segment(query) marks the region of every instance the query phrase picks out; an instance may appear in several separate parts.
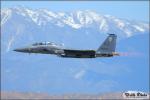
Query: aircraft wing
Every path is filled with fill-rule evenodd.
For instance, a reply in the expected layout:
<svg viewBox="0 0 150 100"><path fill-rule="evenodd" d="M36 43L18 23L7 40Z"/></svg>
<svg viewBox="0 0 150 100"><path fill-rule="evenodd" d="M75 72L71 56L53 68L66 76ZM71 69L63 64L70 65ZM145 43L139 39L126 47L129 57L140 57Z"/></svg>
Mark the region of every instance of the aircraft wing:
<svg viewBox="0 0 150 100"><path fill-rule="evenodd" d="M64 55L65 53L64 57L70 57L83 58L95 58L95 51L93 50L76 50L64 49Z"/></svg>

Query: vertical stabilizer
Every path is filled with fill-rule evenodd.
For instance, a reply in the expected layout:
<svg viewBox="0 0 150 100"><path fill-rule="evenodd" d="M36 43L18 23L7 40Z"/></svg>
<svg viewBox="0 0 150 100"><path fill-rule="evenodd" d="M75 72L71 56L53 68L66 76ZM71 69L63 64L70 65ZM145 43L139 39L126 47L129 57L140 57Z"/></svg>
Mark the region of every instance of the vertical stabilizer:
<svg viewBox="0 0 150 100"><path fill-rule="evenodd" d="M109 34L109 35L98 49L97 52L104 53L110 53L115 52L116 45L116 41L117 37L115 34Z"/></svg>

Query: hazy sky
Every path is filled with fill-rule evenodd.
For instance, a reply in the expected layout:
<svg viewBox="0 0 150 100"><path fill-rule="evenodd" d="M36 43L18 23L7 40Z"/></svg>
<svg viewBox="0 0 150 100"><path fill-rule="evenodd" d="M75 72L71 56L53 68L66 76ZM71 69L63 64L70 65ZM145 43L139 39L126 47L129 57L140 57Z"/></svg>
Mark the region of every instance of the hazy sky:
<svg viewBox="0 0 150 100"><path fill-rule="evenodd" d="M149 2L147 1L3 1L1 5L2 8L18 6L22 6L36 9L41 8L45 8L54 11L66 11L83 10L92 10L103 14L107 14L115 16L121 18L129 19L134 20L147 21L148 23L149 19Z"/></svg>

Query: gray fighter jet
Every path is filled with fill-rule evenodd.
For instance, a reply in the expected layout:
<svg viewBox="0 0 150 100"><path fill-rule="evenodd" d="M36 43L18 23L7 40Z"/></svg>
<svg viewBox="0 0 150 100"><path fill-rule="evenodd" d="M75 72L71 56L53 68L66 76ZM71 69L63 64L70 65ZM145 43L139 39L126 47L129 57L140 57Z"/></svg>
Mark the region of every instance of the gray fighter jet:
<svg viewBox="0 0 150 100"><path fill-rule="evenodd" d="M28 47L24 48L19 48L14 50L14 51L26 53L35 53L48 54L52 54L62 57L79 58L89 58L104 57L108 57L119 56L119 54L115 52L116 45L116 41L117 37L115 34L109 34L109 35L99 48L96 50L82 50L68 49L64 48L61 46L52 42L47 42L35 43Z"/></svg>

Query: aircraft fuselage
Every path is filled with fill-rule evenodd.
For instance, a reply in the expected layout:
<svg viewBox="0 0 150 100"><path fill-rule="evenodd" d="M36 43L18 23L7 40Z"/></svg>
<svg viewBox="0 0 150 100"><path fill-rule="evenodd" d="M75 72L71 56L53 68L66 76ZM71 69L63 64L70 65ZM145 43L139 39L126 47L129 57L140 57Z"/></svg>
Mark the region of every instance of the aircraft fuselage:
<svg viewBox="0 0 150 100"><path fill-rule="evenodd" d="M118 56L119 54L115 52L116 40L116 35L114 34L109 34L109 35L102 45L97 49L99 50L81 50L69 49L63 48L60 46L54 43L48 42L36 43L31 45L31 46L24 48L15 49L14 51L26 53L32 53L49 54L53 54L61 57L78 58L90 58L103 57L107 57Z"/></svg>

